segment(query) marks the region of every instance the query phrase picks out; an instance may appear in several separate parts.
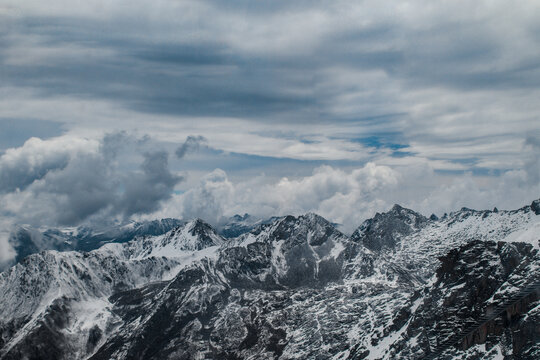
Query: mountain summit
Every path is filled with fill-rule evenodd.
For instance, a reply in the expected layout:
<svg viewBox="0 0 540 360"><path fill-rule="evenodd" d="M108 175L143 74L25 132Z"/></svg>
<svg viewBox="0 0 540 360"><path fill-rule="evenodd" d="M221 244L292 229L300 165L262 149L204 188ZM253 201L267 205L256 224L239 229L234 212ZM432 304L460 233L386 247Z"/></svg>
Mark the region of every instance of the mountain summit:
<svg viewBox="0 0 540 360"><path fill-rule="evenodd" d="M252 359L256 358L297 359L415 359L444 357L450 359L497 359L504 357L536 360L540 355L536 326L540 320L538 283L540 272L539 243L540 217L534 203L518 210L478 211L463 209L441 218L428 218L398 205L366 221L349 237L337 230L333 224L316 214L278 217L234 238L227 239L200 218L180 224L159 235L140 235L127 242L110 242L92 251L44 251L30 255L0 275L0 359Z"/></svg>

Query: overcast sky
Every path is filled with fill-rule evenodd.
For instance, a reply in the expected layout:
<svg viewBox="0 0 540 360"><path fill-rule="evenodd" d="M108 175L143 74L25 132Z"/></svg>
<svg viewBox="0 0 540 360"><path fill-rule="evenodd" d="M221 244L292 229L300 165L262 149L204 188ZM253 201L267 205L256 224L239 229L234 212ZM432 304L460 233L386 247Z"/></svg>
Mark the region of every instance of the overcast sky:
<svg viewBox="0 0 540 360"><path fill-rule="evenodd" d="M5 235L15 222L41 226L72 226L91 221L168 217L189 218L199 216L214 224L238 212L266 216L314 211L352 231L363 220L398 203L428 214L467 208L517 208L540 196L540 1L202 1L146 1L0 0L0 224ZM0 250L5 258L10 250L4 242Z"/></svg>

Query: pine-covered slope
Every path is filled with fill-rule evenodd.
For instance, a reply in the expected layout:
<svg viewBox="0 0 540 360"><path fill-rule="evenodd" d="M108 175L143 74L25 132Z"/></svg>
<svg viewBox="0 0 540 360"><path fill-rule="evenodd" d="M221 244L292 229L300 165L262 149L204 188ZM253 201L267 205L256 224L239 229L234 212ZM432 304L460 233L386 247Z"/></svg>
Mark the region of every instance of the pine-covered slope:
<svg viewBox="0 0 540 360"><path fill-rule="evenodd" d="M530 205L514 211L477 211L464 209L441 218L428 218L398 206L363 223L351 237L344 235L329 222L315 214L277 218L233 239L225 239L202 220L190 221L162 235L140 237L124 244L112 243L90 252L63 252L49 251L29 256L19 264L0 274L0 301L4 306L0 311L0 359L384 359L420 359L437 351L446 359L477 358L498 359L504 356L533 360L538 354L538 292L530 293L506 310L506 317L495 317L452 346L442 349L450 334L465 330L469 321L480 318L536 280L539 268L540 201Z"/></svg>

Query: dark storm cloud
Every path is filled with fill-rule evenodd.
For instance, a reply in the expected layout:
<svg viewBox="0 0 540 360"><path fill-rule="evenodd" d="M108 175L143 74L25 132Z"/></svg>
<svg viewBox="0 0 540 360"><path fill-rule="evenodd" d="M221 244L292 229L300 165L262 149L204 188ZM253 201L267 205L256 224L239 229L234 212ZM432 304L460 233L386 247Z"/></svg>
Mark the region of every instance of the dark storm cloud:
<svg viewBox="0 0 540 360"><path fill-rule="evenodd" d="M16 164L12 166L8 165L0 166L0 193L16 191L18 189L23 190L32 183L37 180L42 178L50 172L58 169L62 169L66 167L68 163L68 156L64 156L53 159L49 162L41 164L42 166L35 167L28 164L22 163Z"/></svg>
<svg viewBox="0 0 540 360"><path fill-rule="evenodd" d="M143 159L137 171L122 164L127 159L121 154L131 147L135 147L142 141L121 132L106 135L93 151L91 142L84 142L73 145L65 139L42 141L38 139L26 143L23 147L11 150L0 158L1 189L9 200L9 194L16 196L21 192L23 201L19 208L20 213L14 215L18 222L69 225L75 225L85 221L92 217L119 218L127 219L132 215L149 213L158 210L163 202L170 198L174 188L183 178L171 172L168 165L168 153L163 151L147 151L142 154ZM11 164L18 166L7 166Z"/></svg>
<svg viewBox="0 0 540 360"><path fill-rule="evenodd" d="M42 178L50 172L58 169L62 169L66 167L68 163L68 156L62 156L45 163L38 167L34 167L23 163L12 166L6 165L0 167L0 192L11 192L18 189L23 190L32 183L37 180Z"/></svg>
<svg viewBox="0 0 540 360"><path fill-rule="evenodd" d="M42 182L35 184L30 190L36 198L36 203L53 209L54 222L64 225L75 225L85 220L89 217L108 208L113 209L114 200L117 196L117 187L114 168L110 162L103 158L102 154L85 154L72 159L63 171L50 173Z"/></svg>
<svg viewBox="0 0 540 360"><path fill-rule="evenodd" d="M196 136L188 136L185 141L181 146L176 149L175 153L178 158L182 158L189 153L198 151L202 147L208 147L207 143L208 143L207 139L203 136L200 135Z"/></svg>
<svg viewBox="0 0 540 360"><path fill-rule="evenodd" d="M132 215L150 213L159 209L162 201L167 200L171 197L174 186L180 182L182 178L171 173L168 167L168 154L163 151L158 151L144 154L144 160L141 166L142 173L130 177L125 180L125 190L116 205L117 210L128 218Z"/></svg>

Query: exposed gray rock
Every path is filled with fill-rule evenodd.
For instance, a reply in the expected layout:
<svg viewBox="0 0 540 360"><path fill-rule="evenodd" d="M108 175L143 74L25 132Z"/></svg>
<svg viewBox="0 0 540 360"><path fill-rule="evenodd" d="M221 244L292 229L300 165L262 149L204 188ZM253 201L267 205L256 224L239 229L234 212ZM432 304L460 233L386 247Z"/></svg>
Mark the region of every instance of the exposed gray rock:
<svg viewBox="0 0 540 360"><path fill-rule="evenodd" d="M352 239L363 243L368 248L375 251L378 251L384 248L393 248L396 244L401 236L407 235L414 231L422 228L427 223L428 219L421 215L409 209L404 208L396 204L388 213L377 213L374 218L365 221L352 235Z"/></svg>
<svg viewBox="0 0 540 360"><path fill-rule="evenodd" d="M463 208L440 219L428 218L396 205L388 212L367 220L350 238L317 214L276 218L232 239L225 239L201 219L185 223L157 236L142 236L125 243L111 243L90 252L66 252L48 251L31 255L0 275L0 359L408 359L419 359L427 355L452 333L463 328L468 320L478 318L534 280L539 271L538 242L533 232L537 219L532 205L513 211L477 211ZM494 359L501 354L518 359L539 358L538 323L540 314L537 294L532 293L507 309L504 316L497 317L479 327L459 345L444 350L444 359Z"/></svg>

